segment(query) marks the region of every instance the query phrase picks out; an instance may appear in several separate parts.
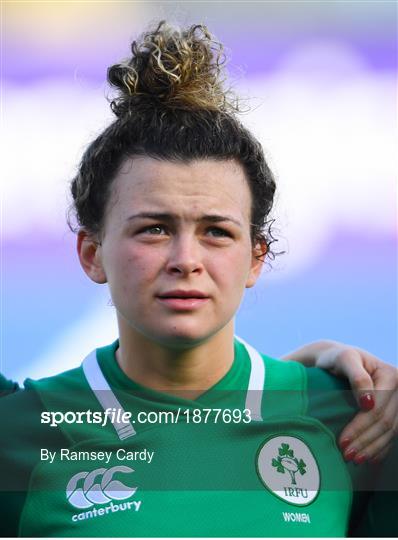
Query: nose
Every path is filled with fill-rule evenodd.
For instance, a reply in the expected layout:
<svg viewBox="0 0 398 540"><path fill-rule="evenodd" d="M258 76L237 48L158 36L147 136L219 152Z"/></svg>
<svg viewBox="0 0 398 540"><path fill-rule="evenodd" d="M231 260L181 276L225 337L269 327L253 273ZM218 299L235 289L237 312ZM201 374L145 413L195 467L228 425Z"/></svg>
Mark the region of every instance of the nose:
<svg viewBox="0 0 398 540"><path fill-rule="evenodd" d="M194 236L186 234L187 235L177 235L174 237L170 247L170 251L167 263L167 272L171 274L186 275L193 273L200 273L203 269L203 264L201 258L201 253L200 246Z"/></svg>

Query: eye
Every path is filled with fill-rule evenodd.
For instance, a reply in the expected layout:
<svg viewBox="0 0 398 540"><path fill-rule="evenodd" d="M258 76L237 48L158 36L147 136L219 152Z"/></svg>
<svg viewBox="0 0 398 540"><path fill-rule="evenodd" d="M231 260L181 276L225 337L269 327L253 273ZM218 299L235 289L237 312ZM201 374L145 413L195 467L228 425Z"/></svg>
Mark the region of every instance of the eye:
<svg viewBox="0 0 398 540"><path fill-rule="evenodd" d="M228 231L222 228L218 227L211 227L207 229L207 232L211 232L212 233L211 236L213 236L217 238L230 237L232 237L231 233Z"/></svg>
<svg viewBox="0 0 398 540"><path fill-rule="evenodd" d="M141 234L147 234L157 236L159 236L166 232L166 230L164 226L159 224L154 224L156 225L151 225L143 228L138 232Z"/></svg>

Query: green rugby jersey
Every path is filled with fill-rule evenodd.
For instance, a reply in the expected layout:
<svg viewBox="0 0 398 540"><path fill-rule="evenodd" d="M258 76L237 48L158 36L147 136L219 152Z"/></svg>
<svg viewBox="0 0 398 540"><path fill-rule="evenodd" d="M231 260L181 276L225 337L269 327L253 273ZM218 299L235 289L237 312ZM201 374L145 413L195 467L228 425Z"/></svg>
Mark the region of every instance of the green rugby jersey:
<svg viewBox="0 0 398 540"><path fill-rule="evenodd" d="M81 367L51 378L26 382L26 391L0 401L1 429L4 439L1 456L0 507L4 514L0 519L7 535L80 537L85 536L153 536L157 537L200 536L258 536L307 537L346 536L348 532L366 536L398 533L385 503L397 504L397 493L391 489L369 495L373 472L369 466L345 465L335 442L336 435L355 411L355 406L336 380L318 369L307 369L294 362L281 362L260 354L247 344L235 339L235 357L231 369L218 383L194 400L184 399L145 388L126 377L117 364L114 354L119 342L95 351L85 359ZM39 422L42 411L69 413L83 411L102 413L108 409L133 413L130 420L115 419L104 426L94 423L61 423L57 428ZM173 422L136 422L140 412L148 419L156 413L172 413ZM388 477L391 481L393 470L388 464ZM248 410L251 418L244 416L238 414Z"/></svg>

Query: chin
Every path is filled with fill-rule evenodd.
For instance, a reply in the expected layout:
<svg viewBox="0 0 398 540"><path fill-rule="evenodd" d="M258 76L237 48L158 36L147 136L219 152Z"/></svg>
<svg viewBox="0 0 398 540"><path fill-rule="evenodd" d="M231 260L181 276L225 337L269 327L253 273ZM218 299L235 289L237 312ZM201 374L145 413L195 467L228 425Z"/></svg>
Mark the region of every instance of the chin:
<svg viewBox="0 0 398 540"><path fill-rule="evenodd" d="M201 331L192 329L176 328L175 327L171 329L151 336L152 340L157 342L159 345L178 350L181 350L194 347L202 343L212 336L216 332L203 332L203 328Z"/></svg>
<svg viewBox="0 0 398 540"><path fill-rule="evenodd" d="M196 346L200 344L205 341L207 336L197 336L189 335L182 333L177 334L161 336L158 343L169 348L173 348L179 350L191 348Z"/></svg>

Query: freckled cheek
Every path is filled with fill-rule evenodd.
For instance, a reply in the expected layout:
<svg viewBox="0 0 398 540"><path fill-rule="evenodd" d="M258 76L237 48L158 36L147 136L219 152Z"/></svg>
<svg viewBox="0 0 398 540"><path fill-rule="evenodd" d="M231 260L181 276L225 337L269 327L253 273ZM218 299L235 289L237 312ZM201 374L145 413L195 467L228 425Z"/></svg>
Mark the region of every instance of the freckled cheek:
<svg viewBox="0 0 398 540"><path fill-rule="evenodd" d="M119 253L119 261L120 263L118 272L122 285L127 288L135 287L139 288L144 284L150 284L151 282L156 276L161 268L162 262L158 254L147 250L145 248L137 248L128 252Z"/></svg>
<svg viewBox="0 0 398 540"><path fill-rule="evenodd" d="M227 253L225 252L218 257L209 258L206 265L208 271L216 281L218 281L226 287L231 288L238 287L246 280L249 269L249 256L245 251L240 251Z"/></svg>

